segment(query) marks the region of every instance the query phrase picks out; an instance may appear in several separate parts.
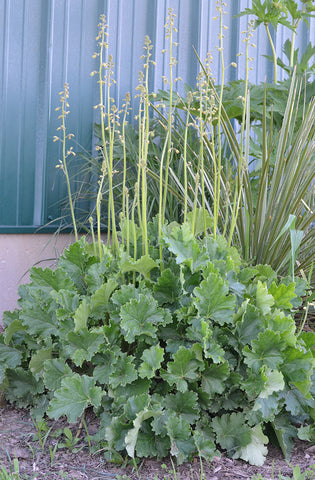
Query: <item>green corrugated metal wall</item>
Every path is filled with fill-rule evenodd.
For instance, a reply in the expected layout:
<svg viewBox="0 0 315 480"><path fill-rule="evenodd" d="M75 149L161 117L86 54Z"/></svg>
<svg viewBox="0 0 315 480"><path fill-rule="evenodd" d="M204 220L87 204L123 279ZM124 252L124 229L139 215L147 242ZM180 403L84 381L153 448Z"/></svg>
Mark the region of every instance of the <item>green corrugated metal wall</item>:
<svg viewBox="0 0 315 480"><path fill-rule="evenodd" d="M155 47L154 54L157 64L152 80L152 89L156 90L162 87L161 75L167 74L167 62L161 54L164 44L164 32L163 27L169 6L177 13L178 31L178 55L177 74L183 78L183 82L194 83L198 68L192 47L196 48L203 59L207 51L214 50L217 43L218 23L211 20L215 14L216 0L0 0L0 232L32 232L51 221L56 225L60 214L60 200L66 197L65 183L61 172L55 168L60 156L59 145L53 141L58 123L56 108L59 104L59 93L65 81L70 84L70 115L68 119L68 128L75 136L74 150L93 150L93 122L97 119L93 106L97 101L97 82L88 74L96 68L92 56L94 51L98 20L101 13L105 13L110 27L110 49L114 56L116 85L113 92L118 104L128 91L135 93L141 62L140 58L145 34L149 35ZM227 0L228 14L225 21L229 28L226 38L225 54L227 63L235 60L235 56L242 48L240 32L246 27L247 18L236 19L232 17L251 4L251 0ZM258 47L254 53L254 69L251 73L251 81L256 82L272 76L272 65L260 55L266 53L270 54L268 42L263 29L257 29L255 42ZM302 24L297 41L297 46L306 45L310 40L315 45L315 22L312 18L309 31ZM274 35L279 57L285 37L281 26ZM228 80L242 74L242 62L238 71L230 68ZM218 70L218 63L215 57L214 70Z"/></svg>

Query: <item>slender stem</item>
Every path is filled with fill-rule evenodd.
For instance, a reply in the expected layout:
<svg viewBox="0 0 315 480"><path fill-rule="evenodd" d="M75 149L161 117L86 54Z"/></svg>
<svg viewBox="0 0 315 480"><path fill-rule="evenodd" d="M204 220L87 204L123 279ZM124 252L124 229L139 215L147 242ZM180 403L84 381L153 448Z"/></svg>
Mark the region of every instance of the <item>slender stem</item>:
<svg viewBox="0 0 315 480"><path fill-rule="evenodd" d="M187 203L188 197L188 191L187 170L187 140L189 123L190 113L190 101L188 101L188 105L185 128L184 139L184 152L183 156L184 162L184 224L187 220L187 213L188 201Z"/></svg>
<svg viewBox="0 0 315 480"><path fill-rule="evenodd" d="M139 141L138 145L139 159L138 167L137 184L140 185L141 177L141 163L142 141L142 120L143 100L141 96L140 97L139 112L138 116L139 120L139 129L138 127L139 134ZM140 190L138 187L137 194L137 200L138 216L138 220L140 228L142 228L142 220L140 196Z"/></svg>
<svg viewBox="0 0 315 480"><path fill-rule="evenodd" d="M150 103L148 90L149 86L149 66L151 53L150 52L152 47L150 41L149 37L146 37L145 42L146 55L145 72L144 87L143 91L144 113L143 123L142 144L142 156L141 160L142 176L142 227L143 237L144 253L147 255L149 251L148 246L147 219L147 159L148 155L149 135L149 107Z"/></svg>
<svg viewBox="0 0 315 480"><path fill-rule="evenodd" d="M295 45L296 31L292 31L291 44L290 61L290 67L293 68L294 60L294 49Z"/></svg>
<svg viewBox="0 0 315 480"><path fill-rule="evenodd" d="M203 149L204 145L204 132L203 109L203 90L202 92L203 86L201 81L200 89L199 110L200 137L200 148L199 152L200 166L201 185L202 195L202 206L203 214L204 234L206 235L206 218L205 211L206 213L205 204L205 197L204 174L204 153Z"/></svg>
<svg viewBox="0 0 315 480"><path fill-rule="evenodd" d="M174 20L174 16L172 13L172 9L169 10L169 30L168 34L169 40L169 57L170 77L169 81L170 87L169 103L168 120L168 146L166 154L166 163L165 174L164 193L163 203L162 220L164 224L166 205L167 199L168 185L168 181L169 167L171 155L172 143L172 132L173 122L172 118L173 92L173 68L175 64L175 60L172 55L173 55L173 36L174 26L173 24Z"/></svg>
<svg viewBox="0 0 315 480"><path fill-rule="evenodd" d="M105 38L106 33L105 30L105 26L103 23L101 34L101 40L100 45L101 45L99 57L100 57L98 74L99 92L100 97L101 123L102 147L101 151L104 159L102 163L102 172L97 195L96 203L97 225L97 229L99 252L100 259L102 259L101 234L101 209L102 189L107 168L107 174L109 170L109 164L106 144L105 131L105 124L104 120L105 114L105 110L103 88L104 83L105 83L102 77L104 64L103 60L104 48L106 47ZM108 210L108 226L107 230L108 234L107 241L109 247L110 239L110 203L109 201Z"/></svg>
<svg viewBox="0 0 315 480"><path fill-rule="evenodd" d="M101 231L101 207L102 193L103 185L106 174L106 164L105 160L103 160L102 165L102 172L101 177L99 181L99 185L96 202L96 206L97 226L97 233L98 239L99 255L101 262L102 260L102 252ZM110 231L109 229L108 232L108 243L109 241ZM103 154L103 149L102 152Z"/></svg>
<svg viewBox="0 0 315 480"><path fill-rule="evenodd" d="M161 266L161 270L163 270L163 256L161 239L162 235L163 218L162 214L163 206L163 172L164 160L167 147L168 143L168 133L170 132L167 132L161 156L160 163L160 168L159 189L159 217L158 215L159 223L159 247Z"/></svg>
<svg viewBox="0 0 315 480"><path fill-rule="evenodd" d="M112 69L112 57L110 56L108 64L107 92L107 115L108 121L109 143L109 167L108 171L109 187L109 202L111 214L112 228L112 237L113 245L112 243L113 252L117 251L118 253L119 248L116 225L115 210L113 187L113 177L114 173L113 168L113 153L116 127L115 110L111 114L110 109L111 101L110 92Z"/></svg>
<svg viewBox="0 0 315 480"><path fill-rule="evenodd" d="M192 225L192 233L195 234L196 220L197 202L198 198L198 194L200 177L199 169L199 167L196 175L195 178L195 183L194 202L193 206Z"/></svg>
<svg viewBox="0 0 315 480"><path fill-rule="evenodd" d="M231 246L233 235L237 220L240 204L242 193L243 173L245 166L243 164L245 157L243 153L244 145L244 136L247 114L251 113L247 111L247 104L249 96L248 87L249 69L248 62L248 58L249 40L251 36L251 32L249 30L246 38L245 61L245 83L244 96L242 118L241 128L240 145L240 154L238 162L238 174L236 180L236 185L234 195L232 215L230 230L229 234L228 245Z"/></svg>
<svg viewBox="0 0 315 480"><path fill-rule="evenodd" d="M134 245L134 259L136 262L137 258L137 235L135 219L135 209L137 201L137 190L139 189L139 185L137 182L135 185L135 193L132 207L131 214L131 219L133 235ZM135 284L135 270L133 273L133 284Z"/></svg>
<svg viewBox="0 0 315 480"><path fill-rule="evenodd" d="M90 215L89 220L91 233L92 239L92 241L94 252L95 257L97 255L96 248L95 236L94 231L93 223L93 219Z"/></svg>
<svg viewBox="0 0 315 480"><path fill-rule="evenodd" d="M216 238L217 232L219 211L220 195L221 172L222 152L221 126L223 97L225 72L224 61L223 34L223 12L221 7L220 12L220 46L219 50L220 54L221 72L221 82L219 102L218 111L218 124L217 128L218 132L218 159L215 178L214 195L214 238Z"/></svg>
<svg viewBox="0 0 315 480"><path fill-rule="evenodd" d="M126 176L127 172L126 157L126 150L125 133L126 119L128 112L128 108L130 101L130 95L131 94L127 93L125 102L125 106L123 119L122 130L122 134L123 156L123 203L122 205L123 219L125 215L126 201L127 192L126 189Z"/></svg>
<svg viewBox="0 0 315 480"><path fill-rule="evenodd" d="M129 256L130 252L130 232L129 213L129 195L127 191L126 196L126 247L127 253Z"/></svg>
<svg viewBox="0 0 315 480"><path fill-rule="evenodd" d="M68 84L64 84L64 90L61 95L62 112L61 115L62 123L61 127L59 127L62 131L62 159L63 157L62 164L62 168L64 172L66 179L68 195L71 215L75 236L75 240L78 241L78 236L73 204L72 197L70 181L69 175L67 167L67 158L68 154L66 152L66 144L67 138L70 138L70 134L68 137L66 134L66 129L65 118L68 113L67 108L69 105L67 101L69 97L69 89ZM72 152L71 148L69 152Z"/></svg>
<svg viewBox="0 0 315 480"><path fill-rule="evenodd" d="M266 22L265 25L265 26L269 41L271 46L273 58L274 68L274 83L277 84L277 63L276 52L272 38L270 33L269 26Z"/></svg>
<svg viewBox="0 0 315 480"><path fill-rule="evenodd" d="M290 63L290 67L293 68L294 64L294 50L295 46L296 32L301 19L299 18L294 22L293 20L292 25L293 29L292 33L291 42ZM305 13L306 4L303 3L302 12Z"/></svg>

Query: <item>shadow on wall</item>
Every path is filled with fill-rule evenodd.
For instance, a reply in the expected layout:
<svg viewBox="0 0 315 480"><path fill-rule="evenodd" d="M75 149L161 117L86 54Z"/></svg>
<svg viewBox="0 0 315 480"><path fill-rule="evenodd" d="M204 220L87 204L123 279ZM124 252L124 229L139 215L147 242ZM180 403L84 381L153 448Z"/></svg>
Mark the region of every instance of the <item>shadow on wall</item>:
<svg viewBox="0 0 315 480"><path fill-rule="evenodd" d="M2 324L2 316L4 311L8 310L12 311L17 307L18 293L18 287L22 284L27 283L29 279L29 269L33 266L52 267L64 249L74 241L74 236L69 234L60 234L54 237L50 234L0 234L0 324Z"/></svg>

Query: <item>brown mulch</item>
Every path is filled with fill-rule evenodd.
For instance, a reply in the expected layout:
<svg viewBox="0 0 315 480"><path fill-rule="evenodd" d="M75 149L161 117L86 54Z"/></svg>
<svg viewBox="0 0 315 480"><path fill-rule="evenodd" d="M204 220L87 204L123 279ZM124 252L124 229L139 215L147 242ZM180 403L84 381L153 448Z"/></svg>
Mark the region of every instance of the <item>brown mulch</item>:
<svg viewBox="0 0 315 480"><path fill-rule="evenodd" d="M18 459L21 479L34 480L59 480L63 478L70 480L112 480L123 478L134 480L174 480L171 461L162 462L148 459L139 465L139 477L130 463L123 466L106 462L102 453L90 455L86 441L84 441L85 431L81 431L80 440L76 447L82 448L79 452L73 453L66 449L58 449L51 463L49 445L52 450L57 440L52 434L50 434L42 452L39 442L34 437L36 430L28 411L5 405L0 409L0 475L2 465L9 470L14 458ZM285 476L292 476L292 470L284 459L280 450L270 445L267 459L263 467L254 467L242 461L229 459L223 453L221 458L215 457L209 466L204 461L203 468L205 480L248 480L255 474L260 474L267 479L279 479L279 473ZM295 446L290 459L291 465L299 465L302 472L315 465L315 446L311 446L304 442L298 441ZM200 467L199 460L176 467L177 480L200 480ZM97 421L91 417L86 419L90 435L97 431ZM53 427L51 433L58 428L63 428L67 425L63 420L57 421L48 421L49 427ZM78 425L71 425L74 436L78 430Z"/></svg>

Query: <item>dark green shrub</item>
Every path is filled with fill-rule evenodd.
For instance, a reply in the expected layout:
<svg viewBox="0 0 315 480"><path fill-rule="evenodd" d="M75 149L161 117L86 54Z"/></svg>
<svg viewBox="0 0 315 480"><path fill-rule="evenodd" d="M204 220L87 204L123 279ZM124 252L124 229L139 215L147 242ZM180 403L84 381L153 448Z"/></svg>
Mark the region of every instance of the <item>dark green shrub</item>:
<svg viewBox="0 0 315 480"><path fill-rule="evenodd" d="M292 313L300 304L304 285L299 281L296 285L288 279L280 282L271 267L260 265L251 268L242 262L236 249L228 247L222 237L198 240L192 235L190 224L173 224L164 228L163 269L159 263L157 227L155 223L148 226L149 255L131 257L121 248L120 255L115 257L103 246L102 262L94 253L94 246L87 244L84 238L64 252L55 271L33 267L31 274L31 284L20 287L19 309L4 315L5 330L0 339L0 358L1 388L9 401L21 407L31 407L34 416L46 414L54 419L66 414L68 422L75 422L89 406L100 419L100 429L95 438L105 450L107 459L117 459L126 452L131 456L144 457L174 455L180 463L198 454L210 461L219 446L231 456L261 466L267 452L268 435L273 430L285 455L289 456L293 440L300 432L303 438L314 438L315 387L314 362L315 333L302 332L298 337Z"/></svg>

